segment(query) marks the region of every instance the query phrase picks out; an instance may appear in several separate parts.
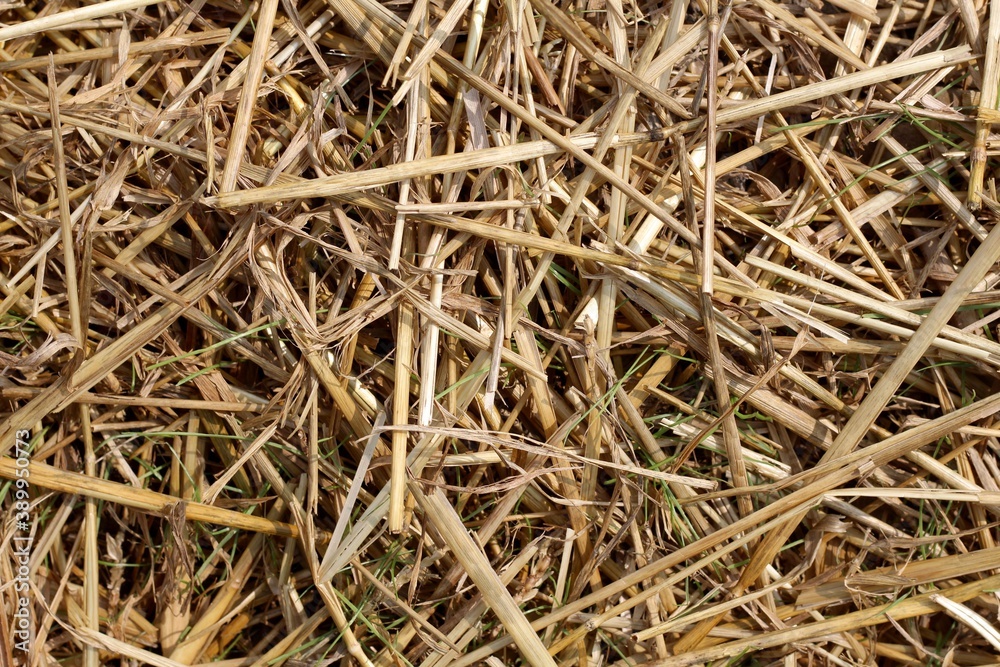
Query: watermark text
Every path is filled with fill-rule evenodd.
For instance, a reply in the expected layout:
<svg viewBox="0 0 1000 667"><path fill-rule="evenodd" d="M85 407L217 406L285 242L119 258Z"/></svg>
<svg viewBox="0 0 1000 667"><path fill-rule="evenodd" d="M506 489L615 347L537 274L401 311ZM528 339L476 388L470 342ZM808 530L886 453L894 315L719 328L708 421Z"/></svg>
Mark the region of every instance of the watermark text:
<svg viewBox="0 0 1000 667"><path fill-rule="evenodd" d="M13 557L16 565L15 572L14 590L17 595L16 608L14 612L13 634L16 650L28 653L34 634L32 624L29 593L30 589L30 563L33 541L33 528L34 520L31 514L31 505L29 491L31 442L29 432L25 430L16 431L14 452L15 462L15 478L13 484L13 495L16 527L17 531L13 539Z"/></svg>

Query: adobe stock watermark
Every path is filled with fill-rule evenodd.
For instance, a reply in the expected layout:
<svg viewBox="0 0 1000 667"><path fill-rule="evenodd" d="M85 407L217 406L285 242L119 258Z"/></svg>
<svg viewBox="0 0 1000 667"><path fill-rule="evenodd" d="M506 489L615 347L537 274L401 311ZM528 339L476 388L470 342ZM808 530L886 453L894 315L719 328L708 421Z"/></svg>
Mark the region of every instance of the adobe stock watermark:
<svg viewBox="0 0 1000 667"><path fill-rule="evenodd" d="M14 455L15 459L15 478L13 484L13 493L16 528L17 531L13 539L13 555L16 565L15 571L14 590L16 594L16 608L13 615L13 634L15 651L29 654L35 633L32 622L29 593L30 589L30 561L32 552L34 519L31 513L31 504L29 494L30 469L29 464L31 451L30 432L26 430L18 430L15 435Z"/></svg>

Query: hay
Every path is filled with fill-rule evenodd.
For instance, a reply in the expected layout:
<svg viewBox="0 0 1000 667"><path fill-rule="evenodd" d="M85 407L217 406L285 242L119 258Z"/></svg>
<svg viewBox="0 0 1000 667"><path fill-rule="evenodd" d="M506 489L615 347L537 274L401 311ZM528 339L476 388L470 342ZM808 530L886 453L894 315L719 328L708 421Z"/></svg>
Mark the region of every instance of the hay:
<svg viewBox="0 0 1000 667"><path fill-rule="evenodd" d="M998 663L1000 387L997 148L1000 11L994 3L850 0L635 3L526 0L379 3L369 0L194 1L0 2L0 502L4 508L0 554L0 663L30 665L593 665L982 665Z"/></svg>

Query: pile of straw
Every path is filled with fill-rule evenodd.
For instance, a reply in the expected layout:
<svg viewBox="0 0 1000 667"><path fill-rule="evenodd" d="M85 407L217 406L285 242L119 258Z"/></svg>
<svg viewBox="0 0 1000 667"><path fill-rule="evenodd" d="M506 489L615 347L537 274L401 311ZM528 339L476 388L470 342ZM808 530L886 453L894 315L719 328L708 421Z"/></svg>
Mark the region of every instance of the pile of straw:
<svg viewBox="0 0 1000 667"><path fill-rule="evenodd" d="M620 0L257 0L18 0L0 2L0 545L0 663L40 666L157 665L532 665L998 665L1000 454L1000 328L1000 206L995 177L1000 66L1000 3L971 0L757 0L624 3Z"/></svg>

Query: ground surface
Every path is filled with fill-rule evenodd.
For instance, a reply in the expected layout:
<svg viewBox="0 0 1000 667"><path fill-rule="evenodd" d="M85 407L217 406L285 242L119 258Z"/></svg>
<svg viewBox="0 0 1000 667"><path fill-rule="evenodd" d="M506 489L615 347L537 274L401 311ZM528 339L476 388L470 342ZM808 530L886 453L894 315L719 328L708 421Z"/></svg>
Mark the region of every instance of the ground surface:
<svg viewBox="0 0 1000 667"><path fill-rule="evenodd" d="M1000 358L995 122L1000 61L1000 7L986 0L656 3L519 1L227 0L0 2L0 505L1 663L43 665L703 665L998 665L1000 467L997 462Z"/></svg>

